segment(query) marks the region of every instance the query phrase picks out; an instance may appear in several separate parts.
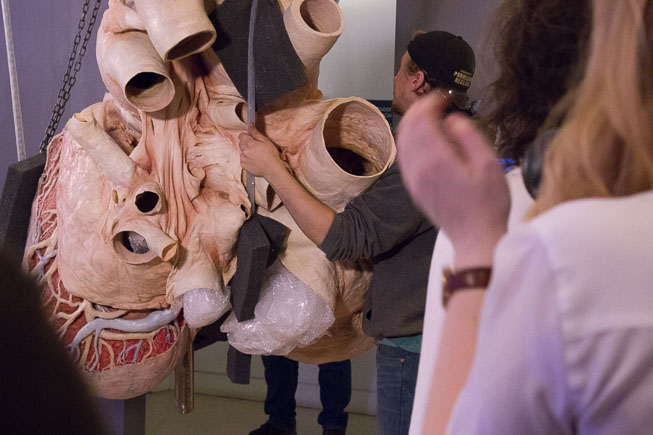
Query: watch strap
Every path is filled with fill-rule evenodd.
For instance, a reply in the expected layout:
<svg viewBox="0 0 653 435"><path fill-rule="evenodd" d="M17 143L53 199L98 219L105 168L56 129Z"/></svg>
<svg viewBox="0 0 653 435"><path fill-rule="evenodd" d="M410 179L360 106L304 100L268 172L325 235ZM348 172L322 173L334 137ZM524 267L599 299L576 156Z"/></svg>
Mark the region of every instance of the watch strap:
<svg viewBox="0 0 653 435"><path fill-rule="evenodd" d="M443 269L442 302L443 306L446 307L453 293L459 290L476 288L477 289L482 289L487 287L490 282L492 267L476 267L459 270L455 272L448 268Z"/></svg>

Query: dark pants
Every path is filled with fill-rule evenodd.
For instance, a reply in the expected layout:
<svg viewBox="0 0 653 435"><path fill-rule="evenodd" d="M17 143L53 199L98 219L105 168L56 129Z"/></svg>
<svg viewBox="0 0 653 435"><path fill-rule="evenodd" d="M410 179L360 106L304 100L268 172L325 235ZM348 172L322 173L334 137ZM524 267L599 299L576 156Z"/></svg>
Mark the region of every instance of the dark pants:
<svg viewBox="0 0 653 435"><path fill-rule="evenodd" d="M408 433L414 398L420 354L407 351L399 347L377 344L376 364L377 372L377 435L404 435Z"/></svg>
<svg viewBox="0 0 653 435"><path fill-rule="evenodd" d="M282 356L262 356L267 386L267 391L264 410L269 417L269 422L280 429L292 430L296 427L295 396L298 380L298 362L289 359ZM320 364L318 380L320 388L320 399L322 406L322 410L318 417L318 422L324 430L335 429L346 430L348 415L343 409L349 404L351 396L351 365L350 360L339 362Z"/></svg>

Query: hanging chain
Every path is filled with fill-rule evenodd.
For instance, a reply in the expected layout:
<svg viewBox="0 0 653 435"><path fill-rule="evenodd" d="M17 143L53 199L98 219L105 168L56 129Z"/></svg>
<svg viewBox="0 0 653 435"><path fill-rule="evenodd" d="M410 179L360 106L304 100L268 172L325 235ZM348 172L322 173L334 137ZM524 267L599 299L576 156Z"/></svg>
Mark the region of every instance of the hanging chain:
<svg viewBox="0 0 653 435"><path fill-rule="evenodd" d="M40 151L44 152L55 133L71 94L71 90L76 82L76 76L81 68L81 63L82 59L86 53L88 43L92 35L93 30L101 4L102 0L96 0L85 34L82 41L82 33L86 24L86 18L89 10L90 0L85 0L83 5L82 14L78 24L78 30L74 42L72 50L63 79L63 83L61 88L58 93L57 102L53 110L50 122L46 130L45 135L40 145ZM79 46L81 41L81 48ZM79 47L79 53L77 52Z"/></svg>

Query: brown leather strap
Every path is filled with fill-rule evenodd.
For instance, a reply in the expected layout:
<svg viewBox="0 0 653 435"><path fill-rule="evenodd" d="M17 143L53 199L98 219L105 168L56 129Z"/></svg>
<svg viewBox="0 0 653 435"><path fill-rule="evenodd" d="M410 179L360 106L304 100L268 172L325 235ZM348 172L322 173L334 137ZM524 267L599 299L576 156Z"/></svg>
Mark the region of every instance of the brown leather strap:
<svg viewBox="0 0 653 435"><path fill-rule="evenodd" d="M454 272L446 267L443 271L443 275L442 280L443 284L442 289L442 303L444 307L446 307L451 297L455 291L466 289L476 288L483 289L487 287L489 283L492 271L491 267L478 267L465 269Z"/></svg>

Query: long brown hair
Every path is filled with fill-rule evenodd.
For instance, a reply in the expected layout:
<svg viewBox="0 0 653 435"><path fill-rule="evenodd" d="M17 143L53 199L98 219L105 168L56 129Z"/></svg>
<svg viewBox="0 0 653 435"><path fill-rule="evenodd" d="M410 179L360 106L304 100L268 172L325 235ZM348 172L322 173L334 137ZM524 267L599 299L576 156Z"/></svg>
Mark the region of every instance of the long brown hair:
<svg viewBox="0 0 653 435"><path fill-rule="evenodd" d="M586 73L571 102L567 118L547 153L540 196L530 214L539 214L564 201L588 197L624 196L653 189L653 7L650 0L621 0L617 1L593 0L593 27Z"/></svg>
<svg viewBox="0 0 653 435"><path fill-rule="evenodd" d="M498 153L503 157L512 159L518 165L527 147L535 138L538 131L554 106L563 95L578 82L582 75L585 47L591 19L589 0L505 0L497 9L490 28L489 42L497 77L488 87L484 100L489 102L489 113L483 120L489 133L496 136L495 143Z"/></svg>

